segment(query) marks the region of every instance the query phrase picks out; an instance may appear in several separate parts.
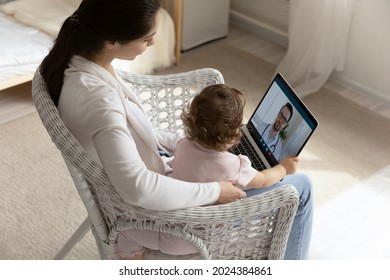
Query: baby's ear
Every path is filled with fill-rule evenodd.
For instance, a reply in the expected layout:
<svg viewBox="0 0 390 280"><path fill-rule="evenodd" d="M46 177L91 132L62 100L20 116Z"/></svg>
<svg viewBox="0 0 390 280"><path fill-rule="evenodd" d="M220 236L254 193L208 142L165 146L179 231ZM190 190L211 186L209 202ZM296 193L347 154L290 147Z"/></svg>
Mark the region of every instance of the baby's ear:
<svg viewBox="0 0 390 280"><path fill-rule="evenodd" d="M115 46L115 41L105 41L105 46L109 49L113 49Z"/></svg>

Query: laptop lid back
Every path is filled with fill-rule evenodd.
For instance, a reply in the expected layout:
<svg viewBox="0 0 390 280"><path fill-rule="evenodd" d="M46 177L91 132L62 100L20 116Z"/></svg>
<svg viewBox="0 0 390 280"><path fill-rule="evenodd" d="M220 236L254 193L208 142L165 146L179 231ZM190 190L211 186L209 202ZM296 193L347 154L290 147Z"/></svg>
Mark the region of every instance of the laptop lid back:
<svg viewBox="0 0 390 280"><path fill-rule="evenodd" d="M247 128L253 139L271 166L278 164L284 158L290 156L297 156L299 154L318 125L318 122L302 101L279 72L275 77L262 99L249 120Z"/></svg>

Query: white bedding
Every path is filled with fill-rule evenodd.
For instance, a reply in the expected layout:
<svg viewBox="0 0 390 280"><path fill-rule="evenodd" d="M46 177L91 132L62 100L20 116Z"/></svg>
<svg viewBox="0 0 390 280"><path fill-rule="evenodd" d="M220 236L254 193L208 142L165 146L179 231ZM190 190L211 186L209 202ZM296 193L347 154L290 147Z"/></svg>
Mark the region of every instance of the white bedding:
<svg viewBox="0 0 390 280"><path fill-rule="evenodd" d="M34 71L47 53L52 44L53 38L47 34L31 27L28 27L16 21L15 19L0 12L0 38L1 43L0 52L0 82L14 77L20 75L25 75Z"/></svg>
<svg viewBox="0 0 390 280"><path fill-rule="evenodd" d="M9 15L14 17L18 21L28 26L30 26L47 33L53 37L55 37L65 19L73 13L78 7L82 0L18 0L0 6L0 10Z"/></svg>
<svg viewBox="0 0 390 280"><path fill-rule="evenodd" d="M55 37L63 22L78 6L81 0L18 0L0 6L0 89L5 88L2 83L21 75L26 75L34 73L37 67L49 50ZM173 21L168 12L162 9L160 24L156 37L156 41L155 45L147 49L143 55L139 56L133 61L127 61L115 60L114 65L117 69L131 71L146 74L152 73L156 69L170 66L175 62L174 51L175 38Z"/></svg>

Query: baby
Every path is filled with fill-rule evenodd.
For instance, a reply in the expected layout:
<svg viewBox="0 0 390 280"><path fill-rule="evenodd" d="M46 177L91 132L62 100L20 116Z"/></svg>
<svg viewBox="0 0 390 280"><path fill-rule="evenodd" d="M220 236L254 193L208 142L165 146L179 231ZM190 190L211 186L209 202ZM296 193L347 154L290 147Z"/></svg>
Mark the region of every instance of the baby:
<svg viewBox="0 0 390 280"><path fill-rule="evenodd" d="M222 84L207 86L196 96L190 104L185 107L181 116L185 129L186 137L179 141L175 153L175 157L169 162L173 170L173 177L182 180L193 182L229 181L241 188L261 188L271 186L283 179L286 175L295 173L298 163L298 157L285 158L278 165L260 172L253 168L248 157L243 155L235 155L227 151L234 145L240 142L241 134L241 128L243 120L243 109L245 104L243 94L239 91Z"/></svg>

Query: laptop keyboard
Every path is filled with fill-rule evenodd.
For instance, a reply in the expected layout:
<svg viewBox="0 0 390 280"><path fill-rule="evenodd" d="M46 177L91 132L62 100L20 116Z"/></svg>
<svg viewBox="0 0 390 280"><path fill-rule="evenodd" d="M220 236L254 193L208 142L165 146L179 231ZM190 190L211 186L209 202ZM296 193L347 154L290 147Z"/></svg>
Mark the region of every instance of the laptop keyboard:
<svg viewBox="0 0 390 280"><path fill-rule="evenodd" d="M240 143L234 147L230 149L230 152L236 155L240 154L248 156L251 162L253 167L259 171L266 169L265 165L256 151L245 134L243 134Z"/></svg>

